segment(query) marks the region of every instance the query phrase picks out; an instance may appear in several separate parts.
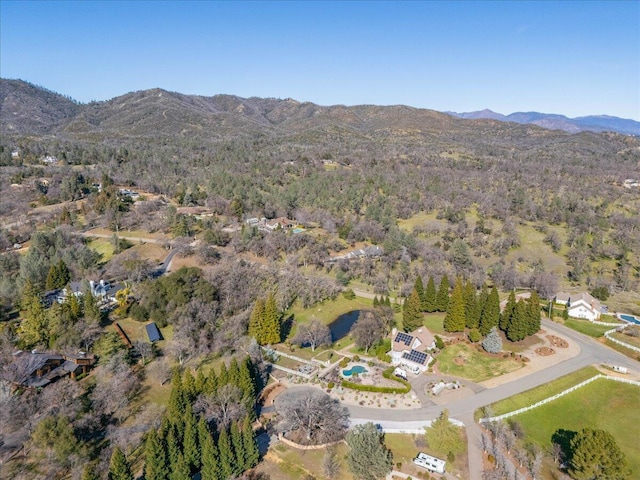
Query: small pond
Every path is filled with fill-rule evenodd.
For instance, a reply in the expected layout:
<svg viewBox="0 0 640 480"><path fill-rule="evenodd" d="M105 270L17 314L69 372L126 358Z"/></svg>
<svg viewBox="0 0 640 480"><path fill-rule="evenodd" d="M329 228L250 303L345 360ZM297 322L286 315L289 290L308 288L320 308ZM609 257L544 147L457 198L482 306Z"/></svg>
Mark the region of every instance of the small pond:
<svg viewBox="0 0 640 480"><path fill-rule="evenodd" d="M333 342L340 340L348 335L353 325L356 321L360 314L360 310L354 310L341 315L335 319L332 323L329 324L329 328L331 333L332 341Z"/></svg>
<svg viewBox="0 0 640 480"><path fill-rule="evenodd" d="M359 375L365 373L367 373L367 369L364 366L360 365L355 365L348 370L346 369L342 371L343 376L348 377L352 376L353 374L357 374Z"/></svg>

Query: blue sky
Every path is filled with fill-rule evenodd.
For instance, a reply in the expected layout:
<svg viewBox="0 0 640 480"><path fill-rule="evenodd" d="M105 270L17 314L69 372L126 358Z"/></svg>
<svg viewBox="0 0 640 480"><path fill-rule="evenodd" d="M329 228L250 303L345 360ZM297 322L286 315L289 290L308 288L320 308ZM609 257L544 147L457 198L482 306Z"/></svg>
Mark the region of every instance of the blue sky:
<svg viewBox="0 0 640 480"><path fill-rule="evenodd" d="M516 111L538 111L572 116L605 114L640 120L640 1L500 2L220 2L16 1L0 0L0 75L5 78L21 78L83 101L108 99L131 91L157 87L189 94L213 95L221 93L249 96L291 98L323 104L402 104L444 111L471 111L486 108L506 114Z"/></svg>

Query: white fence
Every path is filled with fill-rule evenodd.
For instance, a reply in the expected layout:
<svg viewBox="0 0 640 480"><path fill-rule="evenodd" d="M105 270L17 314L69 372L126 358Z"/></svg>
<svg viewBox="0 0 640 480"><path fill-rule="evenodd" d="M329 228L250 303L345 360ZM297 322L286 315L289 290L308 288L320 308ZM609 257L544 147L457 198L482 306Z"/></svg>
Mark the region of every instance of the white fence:
<svg viewBox="0 0 640 480"><path fill-rule="evenodd" d="M271 367L275 369L283 371L287 373L302 377L308 380L311 379L311 375L309 374L302 373L302 372L287 368L276 364L270 363Z"/></svg>
<svg viewBox="0 0 640 480"><path fill-rule="evenodd" d="M318 360L316 359L308 360L289 354L274 349L273 351L276 355L281 356L296 361L300 363L307 364L309 365L314 363L322 365L326 367L330 365L330 360L324 361ZM268 351L268 349L263 346L263 350Z"/></svg>
<svg viewBox="0 0 640 480"><path fill-rule="evenodd" d="M605 337L609 340L624 347L632 350L638 352L640 352L640 348L634 346L621 341L610 336L610 334L616 332L617 330L618 329L613 329L604 333Z"/></svg>
<svg viewBox="0 0 640 480"><path fill-rule="evenodd" d="M543 405L568 394L598 379L606 379L639 386L640 386L640 382L606 375L599 374L553 396L547 398L532 405L498 416L480 419L480 423L487 423L500 420L520 414Z"/></svg>

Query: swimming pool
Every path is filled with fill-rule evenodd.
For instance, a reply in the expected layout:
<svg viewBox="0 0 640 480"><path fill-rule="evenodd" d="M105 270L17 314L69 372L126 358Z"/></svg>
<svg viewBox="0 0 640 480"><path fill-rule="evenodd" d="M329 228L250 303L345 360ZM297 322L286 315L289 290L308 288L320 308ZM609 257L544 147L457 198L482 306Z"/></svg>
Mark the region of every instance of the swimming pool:
<svg viewBox="0 0 640 480"><path fill-rule="evenodd" d="M636 324L640 325L640 320L638 320L635 316L624 314L619 314L619 318L625 321Z"/></svg>
<svg viewBox="0 0 640 480"><path fill-rule="evenodd" d="M354 374L359 374L366 373L367 369L363 366L359 365L355 365L348 370L343 370L342 374L346 377L350 377Z"/></svg>
<svg viewBox="0 0 640 480"><path fill-rule="evenodd" d="M300 227L297 227L293 229L293 233L298 234L296 233L301 233L305 231L305 229Z"/></svg>

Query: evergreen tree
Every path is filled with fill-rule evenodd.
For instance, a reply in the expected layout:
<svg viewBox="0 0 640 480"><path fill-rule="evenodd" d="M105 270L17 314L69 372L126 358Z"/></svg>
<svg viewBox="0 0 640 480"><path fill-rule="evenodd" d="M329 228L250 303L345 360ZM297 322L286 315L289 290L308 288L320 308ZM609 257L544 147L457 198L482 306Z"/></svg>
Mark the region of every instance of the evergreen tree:
<svg viewBox="0 0 640 480"><path fill-rule="evenodd" d="M83 469L81 480L99 480L99 477L96 471L96 464L93 462L86 464Z"/></svg>
<svg viewBox="0 0 640 480"><path fill-rule="evenodd" d="M500 330L506 332L508 326L515 312L516 303L515 294L512 290L509 295L507 303L504 309L501 314L500 318L499 325Z"/></svg>
<svg viewBox="0 0 640 480"><path fill-rule="evenodd" d="M447 312L443 324L445 331L450 332L462 332L465 328L465 312L464 293L461 279L458 278L448 304Z"/></svg>
<svg viewBox="0 0 640 480"><path fill-rule="evenodd" d="M497 329L497 327L493 326L490 331L482 342L482 346L487 352L492 353L499 353L502 349L502 341Z"/></svg>
<svg viewBox="0 0 640 480"><path fill-rule="evenodd" d="M195 386L196 396L203 393L206 387L206 383L207 379L204 373L202 368L201 368L197 370L197 372L195 380Z"/></svg>
<svg viewBox="0 0 640 480"><path fill-rule="evenodd" d="M421 275L418 275L415 281L414 286L414 287L418 293L419 296L421 301L421 310L424 311L424 307L426 302L425 295L424 286L423 281Z"/></svg>
<svg viewBox="0 0 640 480"><path fill-rule="evenodd" d="M161 440L156 429L152 429L147 435L147 438L145 444L145 461L144 472L145 480L167 480L169 475L170 470L169 465L167 460L166 449Z"/></svg>
<svg viewBox="0 0 640 480"><path fill-rule="evenodd" d="M476 287L469 281L467 281L464 288L465 316L466 327L470 329L478 328L480 317L478 299L476 295Z"/></svg>
<svg viewBox="0 0 640 480"><path fill-rule="evenodd" d="M185 411L184 417L185 421L184 436L182 442L184 459L190 472L194 473L200 469L201 465L200 446L198 440L198 430L196 418L191 405L188 404Z"/></svg>
<svg viewBox="0 0 640 480"><path fill-rule="evenodd" d="M201 480L225 480L229 477L223 477L221 473L219 457L218 451L205 420L201 418L198 424L198 437L201 448L201 461L202 465L201 470Z"/></svg>
<svg viewBox="0 0 640 480"><path fill-rule="evenodd" d="M632 477L626 457L620 449L612 435L603 430L585 428L574 436L570 441L571 457L569 471L572 478L579 480L624 480Z"/></svg>
<svg viewBox="0 0 640 480"><path fill-rule="evenodd" d="M179 457L181 453L181 447L178 440L178 436L177 429L176 425L172 425L168 432L164 443L166 448L166 456L170 471L174 470L177 464Z"/></svg>
<svg viewBox="0 0 640 480"><path fill-rule="evenodd" d="M422 314L421 301L418 290L414 287L410 295L405 302L403 310L403 329L408 332L415 330L424 324Z"/></svg>
<svg viewBox="0 0 640 480"><path fill-rule="evenodd" d="M480 333L484 336L488 335L492 328L498 326L500 315L500 303L498 293L494 284L483 307L480 319Z"/></svg>
<svg viewBox="0 0 640 480"><path fill-rule="evenodd" d="M191 473L186 461L184 457L181 453L179 453L176 461L172 468L171 472L169 476L169 480L191 480Z"/></svg>
<svg viewBox="0 0 640 480"><path fill-rule="evenodd" d="M236 357L233 357L230 362L228 372L229 383L236 386L240 386L240 374L238 362Z"/></svg>
<svg viewBox="0 0 640 480"><path fill-rule="evenodd" d="M25 348L29 348L41 344L48 344L49 338L49 324L46 311L42 304L39 293L30 281L27 281L23 289L23 293L20 304L22 320L18 329L18 332L21 345Z"/></svg>
<svg viewBox="0 0 640 480"><path fill-rule="evenodd" d="M101 319L102 315L96 298L89 292L85 292L82 297L82 303L84 315L86 319L90 322L95 323L99 323Z"/></svg>
<svg viewBox="0 0 640 480"><path fill-rule="evenodd" d="M245 463L247 469L253 468L258 464L259 458L259 452L254 433L249 417L245 417L242 428L243 445L244 449Z"/></svg>
<svg viewBox="0 0 640 480"><path fill-rule="evenodd" d="M135 480L129 464L123 452L116 446L114 449L111 457L108 475L108 480Z"/></svg>
<svg viewBox="0 0 640 480"><path fill-rule="evenodd" d="M375 308L379 307L380 304L377 296L378 295L374 296L373 303L373 307Z"/></svg>
<svg viewBox="0 0 640 480"><path fill-rule="evenodd" d="M271 345L280 343L281 339L281 330L280 315L277 308L275 297L272 292L270 293L265 303L263 325L264 335L262 339L263 340L262 345Z"/></svg>
<svg viewBox="0 0 640 480"><path fill-rule="evenodd" d="M443 275L437 294L436 299L436 311L441 312L446 312L448 307L449 299L449 290L450 286L449 281L447 275Z"/></svg>
<svg viewBox="0 0 640 480"><path fill-rule="evenodd" d="M240 365L239 374L239 386L243 392L243 401L247 407L247 411L254 417L255 413L254 408L256 393L256 385L252 373L253 370L250 358L246 357Z"/></svg>
<svg viewBox="0 0 640 480"><path fill-rule="evenodd" d="M392 306L391 303L389 296L387 296L384 303L386 305L384 306L390 307Z"/></svg>
<svg viewBox="0 0 640 480"><path fill-rule="evenodd" d="M223 479L229 478L233 472L233 466L235 465L236 461L232 448L229 435L226 429L222 429L219 434L217 444L219 455L219 462L221 475Z"/></svg>
<svg viewBox="0 0 640 480"><path fill-rule="evenodd" d="M182 384L184 399L185 404L191 403L196 400L197 395L197 391L195 379L190 369L186 369L183 376Z"/></svg>
<svg viewBox="0 0 640 480"><path fill-rule="evenodd" d="M522 300L517 302L512 315L511 316L505 332L507 338L511 341L516 342L524 339L527 335L528 307L526 303Z"/></svg>
<svg viewBox="0 0 640 480"><path fill-rule="evenodd" d="M530 298L528 300L528 314L527 331L527 335L532 335L536 333L540 330L541 322L541 315L540 300L538 295L536 291L533 291Z"/></svg>
<svg viewBox="0 0 640 480"><path fill-rule="evenodd" d="M372 422L355 426L353 430L348 433L346 441L350 448L347 457L347 465L356 479L363 480L376 480L384 477L391 472L393 456L391 452L386 446L384 442L384 434L380 432Z"/></svg>
<svg viewBox="0 0 640 480"><path fill-rule="evenodd" d="M182 374L176 369L173 374L171 383L172 387L167 408L167 418L173 423L181 422L183 413L185 410L187 404L182 383Z"/></svg>
<svg viewBox="0 0 640 480"><path fill-rule="evenodd" d="M230 383L230 381L227 367L226 363L222 362L220 369L217 376L217 387L218 389Z"/></svg>
<svg viewBox="0 0 640 480"><path fill-rule="evenodd" d="M263 337L263 323L264 313L265 307L264 300L259 298L256 301L250 317L248 333L250 337L255 338L258 342L258 343L262 344L261 340Z"/></svg>
<svg viewBox="0 0 640 480"><path fill-rule="evenodd" d="M230 430L230 438L234 453L235 461L233 465L233 473L237 475L243 472L248 468L246 465L247 464L245 456L243 440L242 433L238 426L237 422L232 422Z"/></svg>
<svg viewBox="0 0 640 480"><path fill-rule="evenodd" d="M215 369L212 368L209 373L204 384L203 393L208 394L212 393L216 391L220 385L219 386L219 381Z"/></svg>
<svg viewBox="0 0 640 480"><path fill-rule="evenodd" d="M432 276L430 276L427 285L425 289L425 293L424 297L425 301L423 306L423 310L427 312L432 312L436 311L437 299L437 293L434 280Z"/></svg>

